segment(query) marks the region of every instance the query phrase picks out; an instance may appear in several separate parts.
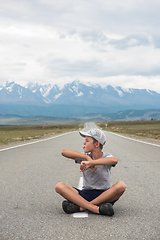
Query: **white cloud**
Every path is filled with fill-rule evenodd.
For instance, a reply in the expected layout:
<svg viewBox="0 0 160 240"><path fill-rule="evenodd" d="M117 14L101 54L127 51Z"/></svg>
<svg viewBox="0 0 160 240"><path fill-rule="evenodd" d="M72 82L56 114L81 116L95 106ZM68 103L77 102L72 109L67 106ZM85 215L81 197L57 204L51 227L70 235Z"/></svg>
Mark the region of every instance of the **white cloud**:
<svg viewBox="0 0 160 240"><path fill-rule="evenodd" d="M159 61L160 63L160 45L159 24L160 18L159 14L160 8L160 2L155 0L124 0L120 1L116 0L97 0L93 1L75 0L62 0L58 1L52 0L17 0L13 1L9 0L1 2L0 33L0 63L1 67L0 76L0 83L11 79L22 84L33 81L37 81L43 83L54 83L63 84L78 79L86 83L88 82L99 83L103 85L110 84L115 86L143 88L151 89L160 92L160 86L159 82L160 76Z"/></svg>

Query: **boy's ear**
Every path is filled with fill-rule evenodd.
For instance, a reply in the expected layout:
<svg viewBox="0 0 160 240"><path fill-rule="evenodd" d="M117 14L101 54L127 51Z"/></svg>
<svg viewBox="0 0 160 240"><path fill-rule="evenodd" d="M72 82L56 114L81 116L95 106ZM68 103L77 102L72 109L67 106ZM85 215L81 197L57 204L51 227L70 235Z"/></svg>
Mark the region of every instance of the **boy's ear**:
<svg viewBox="0 0 160 240"><path fill-rule="evenodd" d="M100 142L96 141L95 144L96 147L98 148L100 146Z"/></svg>

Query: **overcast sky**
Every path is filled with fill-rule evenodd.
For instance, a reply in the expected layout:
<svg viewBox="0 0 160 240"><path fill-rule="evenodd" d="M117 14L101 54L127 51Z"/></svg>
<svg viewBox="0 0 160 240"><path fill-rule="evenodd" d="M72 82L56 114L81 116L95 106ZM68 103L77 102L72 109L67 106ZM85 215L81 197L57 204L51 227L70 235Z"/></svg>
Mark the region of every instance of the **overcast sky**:
<svg viewBox="0 0 160 240"><path fill-rule="evenodd" d="M79 80L84 83L90 82L94 84L118 86L126 88L144 88L154 90L160 93L160 0L4 0L0 0L0 85L6 81L14 81L22 85L33 82L59 84L62 85L75 80Z"/></svg>

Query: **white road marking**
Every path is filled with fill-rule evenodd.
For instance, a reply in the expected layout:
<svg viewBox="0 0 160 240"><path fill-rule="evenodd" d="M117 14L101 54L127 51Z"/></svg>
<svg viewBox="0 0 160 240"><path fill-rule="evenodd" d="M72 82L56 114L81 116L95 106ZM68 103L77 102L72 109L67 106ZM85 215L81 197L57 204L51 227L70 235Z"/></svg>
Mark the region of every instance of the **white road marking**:
<svg viewBox="0 0 160 240"><path fill-rule="evenodd" d="M83 177L80 177L78 187L79 190L82 190L83 184Z"/></svg>
<svg viewBox="0 0 160 240"><path fill-rule="evenodd" d="M88 217L88 212L84 211L86 212L78 212L73 214L73 217L76 218L84 218ZM78 188L79 189L81 190L83 185L83 177L80 177L79 181Z"/></svg>
<svg viewBox="0 0 160 240"><path fill-rule="evenodd" d="M16 148L21 147L28 145L34 144L45 141L60 137L67 134L75 132L78 132L76 131L72 131L74 132L69 132L58 135L57 135L53 137L48 138L39 140L33 142L29 142L24 144L22 144L15 146L10 147L2 149L0 149L0 153L2 151L4 151Z"/></svg>
<svg viewBox="0 0 160 240"><path fill-rule="evenodd" d="M76 218L84 218L88 217L88 213L86 211L84 212L78 212L73 214L73 217Z"/></svg>
<svg viewBox="0 0 160 240"><path fill-rule="evenodd" d="M158 147L160 147L160 145L147 142L146 142L139 140L127 137L116 133L110 132L108 133L110 133L118 136L123 138L127 138L126 139L138 142L150 145Z"/></svg>

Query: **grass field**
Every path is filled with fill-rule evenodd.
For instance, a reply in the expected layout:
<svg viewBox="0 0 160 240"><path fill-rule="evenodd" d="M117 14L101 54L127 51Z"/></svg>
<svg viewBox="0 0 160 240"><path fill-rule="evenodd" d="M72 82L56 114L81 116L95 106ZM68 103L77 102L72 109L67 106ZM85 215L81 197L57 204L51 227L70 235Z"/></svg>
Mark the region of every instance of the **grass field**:
<svg viewBox="0 0 160 240"><path fill-rule="evenodd" d="M44 137L71 131L78 130L81 128L85 128L83 123L73 123L71 124L63 124L41 125L35 125L7 126L0 126L0 145L3 145L8 144L14 142L18 142L27 140L38 139ZM125 134L142 137L147 138L159 139L160 141L160 120L153 120L149 121L124 121L104 122L100 122L96 124L104 130Z"/></svg>
<svg viewBox="0 0 160 240"><path fill-rule="evenodd" d="M151 120L149 121L120 121L108 122L98 123L98 126L105 130L118 133L131 135L148 138L160 139L160 120Z"/></svg>
<svg viewBox="0 0 160 240"><path fill-rule="evenodd" d="M37 125L17 126L0 126L0 145L3 145L8 144L13 142L17 142L26 140L37 139L47 136L53 135L54 134L58 134L71 131L74 131L84 127L84 124L80 123L77 123L73 124L65 124L45 125Z"/></svg>

